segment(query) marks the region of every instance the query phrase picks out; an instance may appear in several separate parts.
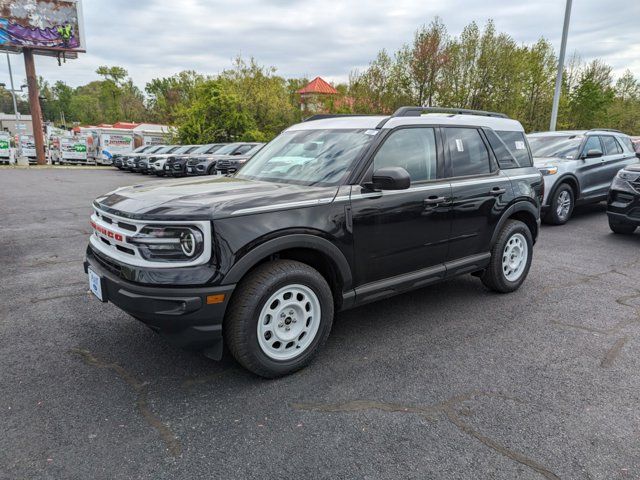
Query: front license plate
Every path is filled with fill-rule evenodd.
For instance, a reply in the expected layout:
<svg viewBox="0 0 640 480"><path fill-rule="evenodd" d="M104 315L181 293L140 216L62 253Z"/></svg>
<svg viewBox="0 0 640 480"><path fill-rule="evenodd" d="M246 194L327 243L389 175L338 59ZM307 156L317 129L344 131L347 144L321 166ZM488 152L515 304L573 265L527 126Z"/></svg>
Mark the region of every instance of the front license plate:
<svg viewBox="0 0 640 480"><path fill-rule="evenodd" d="M193 172L193 168L191 167L187 167L187 172L191 173Z"/></svg>
<svg viewBox="0 0 640 480"><path fill-rule="evenodd" d="M104 302L102 288L102 282L101 277L90 269L88 269L89 281L89 286L91 291L100 301Z"/></svg>

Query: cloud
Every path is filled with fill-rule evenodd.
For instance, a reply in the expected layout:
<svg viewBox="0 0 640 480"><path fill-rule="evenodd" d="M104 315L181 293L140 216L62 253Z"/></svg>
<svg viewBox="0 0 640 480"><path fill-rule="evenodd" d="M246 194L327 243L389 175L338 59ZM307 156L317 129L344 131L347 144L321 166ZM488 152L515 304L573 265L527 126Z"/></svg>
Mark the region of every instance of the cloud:
<svg viewBox="0 0 640 480"><path fill-rule="evenodd" d="M191 69L208 74L214 74L228 67L236 55L253 56L262 64L276 66L281 75L295 77L321 75L333 81L345 81L353 69L365 67L382 48L392 51L411 40L417 27L439 15L452 35L457 35L467 23L475 21L482 25L492 17L498 31L508 33L519 43L532 43L543 36L559 49L565 2L558 0L519 2L504 0L432 0L428 2L416 0L346 0L321 3L297 0L248 0L224 1L184 0L175 3L164 0L92 0L84 2L85 21L88 53L59 67L55 59L37 57L37 72L51 82L61 80L76 86L96 79L95 70L100 65L120 65L127 69L137 84L142 87L152 78L174 74L182 70ZM569 55L576 50L583 59L601 58L614 68L614 74L619 75L629 68L640 78L640 2L625 0L583 0L574 2L568 46ZM24 79L24 67L21 57L12 56L17 84ZM6 69L0 62L0 82L8 81Z"/></svg>

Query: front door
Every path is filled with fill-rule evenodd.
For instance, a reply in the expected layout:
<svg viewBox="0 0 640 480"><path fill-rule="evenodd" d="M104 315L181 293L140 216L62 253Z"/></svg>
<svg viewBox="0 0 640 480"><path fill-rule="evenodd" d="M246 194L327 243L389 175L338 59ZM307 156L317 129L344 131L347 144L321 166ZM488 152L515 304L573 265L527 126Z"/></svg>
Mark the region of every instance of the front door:
<svg viewBox="0 0 640 480"><path fill-rule="evenodd" d="M587 200L592 197L597 197L606 194L609 185L604 186L606 180L604 146L601 144L600 137L596 135L591 135L587 137L582 149L578 166L578 176L580 180L581 199ZM591 158L587 158L588 151L598 151L602 152L602 156Z"/></svg>
<svg viewBox="0 0 640 480"><path fill-rule="evenodd" d="M436 129L427 127L405 127L390 132L375 154L370 172L383 167L403 167L411 176L411 187L405 190L371 192L359 186L353 186L351 199L356 267L356 285L362 285L442 265L447 254L450 225L450 211L449 202L451 194L450 182L442 179L442 153Z"/></svg>

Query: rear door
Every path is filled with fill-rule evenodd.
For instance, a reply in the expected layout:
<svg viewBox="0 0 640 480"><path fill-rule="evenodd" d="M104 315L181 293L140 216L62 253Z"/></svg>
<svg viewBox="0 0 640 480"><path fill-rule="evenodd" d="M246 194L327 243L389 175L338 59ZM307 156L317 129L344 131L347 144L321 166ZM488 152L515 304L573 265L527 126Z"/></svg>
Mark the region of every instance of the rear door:
<svg viewBox="0 0 640 480"><path fill-rule="evenodd" d="M446 163L446 171L452 186L452 225L448 261L461 260L487 253L491 238L500 218L513 198L513 192L509 178L499 170L496 160L484 134L480 129L469 127L442 127Z"/></svg>
<svg viewBox="0 0 640 480"><path fill-rule="evenodd" d="M603 182L602 189L603 195L607 193L613 179L619 170L631 163L635 163L636 157L625 153L623 148L616 137L612 135L604 135L601 137L605 152L605 163L603 166Z"/></svg>

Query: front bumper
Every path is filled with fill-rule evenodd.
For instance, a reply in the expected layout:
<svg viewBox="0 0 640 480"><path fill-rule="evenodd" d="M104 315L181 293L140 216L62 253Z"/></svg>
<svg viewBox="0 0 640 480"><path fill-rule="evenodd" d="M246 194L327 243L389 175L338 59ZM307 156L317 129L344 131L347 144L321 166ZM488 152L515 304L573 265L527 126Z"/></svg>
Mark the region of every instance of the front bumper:
<svg viewBox="0 0 640 480"><path fill-rule="evenodd" d="M206 349L221 353L222 343L222 325L227 305L236 285L230 285L211 287L159 287L142 285L124 280L107 269L89 250L84 265L85 274L90 269L101 277L103 300L110 302L159 333L169 341L181 348L199 350ZM224 299L221 303L207 304L207 297L212 295L224 295Z"/></svg>
<svg viewBox="0 0 640 480"><path fill-rule="evenodd" d="M610 219L617 223L634 224L640 226L640 194L629 191L622 191L613 189L608 193L607 208L607 214Z"/></svg>

